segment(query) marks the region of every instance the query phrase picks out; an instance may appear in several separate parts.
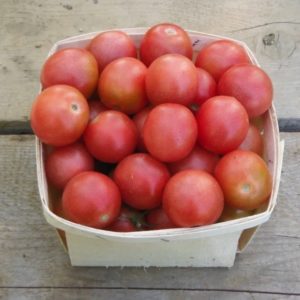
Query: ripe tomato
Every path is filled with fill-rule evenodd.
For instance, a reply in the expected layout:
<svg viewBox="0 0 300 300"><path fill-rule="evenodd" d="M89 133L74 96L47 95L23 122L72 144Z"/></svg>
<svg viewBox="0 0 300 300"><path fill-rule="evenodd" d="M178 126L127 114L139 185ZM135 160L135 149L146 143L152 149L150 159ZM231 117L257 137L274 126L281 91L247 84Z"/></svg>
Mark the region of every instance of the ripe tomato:
<svg viewBox="0 0 300 300"><path fill-rule="evenodd" d="M119 31L110 31L104 32L99 34L93 38L88 47L88 50L93 54L97 61L100 73L105 67L111 62L116 59L123 57L132 57L137 58L137 51L133 41L125 32Z"/></svg>
<svg viewBox="0 0 300 300"><path fill-rule="evenodd" d="M62 205L64 213L69 220L84 225L96 228L105 228L114 222L119 215L121 204L121 198L119 190L115 183L108 177L100 173L91 171L87 172L82 172L71 179L67 184L64 190L62 198Z"/></svg>
<svg viewBox="0 0 300 300"><path fill-rule="evenodd" d="M204 69L212 75L217 82L224 72L234 65L244 63L251 63L251 62L244 48L236 43L232 41L228 40L219 40L211 43L203 47L200 51L196 59L195 64L196 66Z"/></svg>
<svg viewBox="0 0 300 300"><path fill-rule="evenodd" d="M256 153L261 156L263 152L263 141L262 136L259 131L254 125L250 124L249 129L247 133L246 137L243 142L239 145L238 149L252 151Z"/></svg>
<svg viewBox="0 0 300 300"><path fill-rule="evenodd" d="M161 207L154 209L149 211L146 217L147 228L150 230L164 229L175 228L177 227L170 219L165 212Z"/></svg>
<svg viewBox="0 0 300 300"><path fill-rule="evenodd" d="M135 115L134 114L133 120L137 128L139 135L138 141L137 148L140 152L146 152L147 150L145 144L144 145L143 130L144 124L148 116L148 115L152 108L150 107L146 107Z"/></svg>
<svg viewBox="0 0 300 300"><path fill-rule="evenodd" d="M190 59L178 54L166 54L156 59L149 67L146 76L146 90L149 101L156 105L169 102L187 105L191 104L195 98L198 86L198 79L197 70Z"/></svg>
<svg viewBox="0 0 300 300"><path fill-rule="evenodd" d="M173 162L184 158L191 152L195 144L197 137L197 123L193 114L189 109L182 105L173 103L167 103L156 106L152 109L149 114L144 125L143 131L144 141L146 147L150 154L159 160L165 162Z"/></svg>
<svg viewBox="0 0 300 300"><path fill-rule="evenodd" d="M83 136L87 148L92 155L99 160L110 163L115 163L121 160L128 155L132 153L135 149L137 142L138 135L136 127L132 120L126 114L115 111L109 110L101 113L92 121L88 125Z"/></svg>
<svg viewBox="0 0 300 300"><path fill-rule="evenodd" d="M243 106L235 98L226 96L216 96L206 101L200 108L197 114L198 128L198 139L200 144L206 149L215 153L222 154L229 152L237 148L245 138L247 134L249 126L249 121L247 113Z"/></svg>
<svg viewBox="0 0 300 300"><path fill-rule="evenodd" d="M31 113L31 126L34 132L43 143L55 146L64 146L75 142L81 135L85 129L89 118L89 108L86 100L82 94L76 89L70 86L64 85L57 85L48 88L41 92L33 103Z"/></svg>
<svg viewBox="0 0 300 300"><path fill-rule="evenodd" d="M163 190L170 176L166 166L149 155L144 153L135 153L123 159L117 166L114 172L113 177L121 192L122 200L128 205L134 208L142 210L145 209L151 209L157 207L161 204L161 198Z"/></svg>
<svg viewBox="0 0 300 300"><path fill-rule="evenodd" d="M252 210L257 208L262 204L267 201L271 193L272 187L272 179L267 166L263 159L254 152L241 150L236 150L227 154L220 160L215 169L215 176L223 190L226 204L234 208L245 210Z"/></svg>
<svg viewBox="0 0 300 300"><path fill-rule="evenodd" d="M88 51L84 49L74 48L70 48L66 49L63 49L55 53L46 60L41 72L41 81L43 88L59 84L64 84L72 86L76 88L87 98L91 96L96 87L99 76L97 62L93 55Z"/></svg>
<svg viewBox="0 0 300 300"><path fill-rule="evenodd" d="M128 114L134 114L141 110L147 103L147 99L145 89L145 78L147 69L143 63L134 58L128 57L115 60L108 65L106 67L103 71L100 76L98 87L99 96L104 105L109 108L121 111Z"/></svg>
<svg viewBox="0 0 300 300"><path fill-rule="evenodd" d="M140 51L141 60L148 66L157 58L165 54L177 53L187 57L187 58L192 59L193 50L191 41L187 33L180 27L174 24L164 23L153 26L149 29L144 36L141 42Z"/></svg>
<svg viewBox="0 0 300 300"><path fill-rule="evenodd" d="M207 172L199 170L186 170L175 174L168 182L163 193L163 209L174 224L180 227L191 227L211 224L217 221L221 214L224 206L224 199L222 190L215 178Z"/></svg>
<svg viewBox="0 0 300 300"><path fill-rule="evenodd" d="M89 116L89 121L91 121L96 117L97 117L99 113L104 111L108 110L101 102L99 99L93 99L88 102L89 106L90 113Z"/></svg>
<svg viewBox="0 0 300 300"><path fill-rule="evenodd" d="M219 156L204 149L196 145L193 150L192 150L188 156L181 160L171 163L167 164L171 174L174 174L181 171L190 169L201 170L205 171L209 173L213 174L215 166L219 160Z"/></svg>
<svg viewBox="0 0 300 300"><path fill-rule="evenodd" d="M54 149L46 159L45 167L47 178L56 188L63 189L69 180L73 177L81 172L85 171L89 171L94 169L94 162L93 158L82 144L78 143Z"/></svg>
<svg viewBox="0 0 300 300"><path fill-rule="evenodd" d="M273 89L271 80L267 74L260 68L254 65L242 64L243 65L238 65L231 68L220 78L218 85L218 93L224 95L233 96L243 104L248 113L249 117L255 117L260 115L267 111L271 105L273 96Z"/></svg>
<svg viewBox="0 0 300 300"><path fill-rule="evenodd" d="M220 218L219 219L220 222L223 222L237 219L245 217L247 217L253 214L253 211L248 211L232 208L226 205L225 205L224 209Z"/></svg>
<svg viewBox="0 0 300 300"><path fill-rule="evenodd" d="M198 80L198 86L197 90L196 97L193 102L193 104L196 104L200 106L202 104L211 97L216 96L217 92L217 87L216 83L214 79L208 72L201 68L197 68Z"/></svg>

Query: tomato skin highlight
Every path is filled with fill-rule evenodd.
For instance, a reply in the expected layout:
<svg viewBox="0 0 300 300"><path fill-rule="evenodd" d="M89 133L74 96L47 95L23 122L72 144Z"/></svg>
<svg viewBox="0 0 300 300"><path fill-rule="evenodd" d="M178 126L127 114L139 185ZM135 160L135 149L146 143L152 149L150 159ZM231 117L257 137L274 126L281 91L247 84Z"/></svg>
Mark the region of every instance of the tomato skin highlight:
<svg viewBox="0 0 300 300"><path fill-rule="evenodd" d="M272 190L272 177L264 160L254 152L242 150L235 150L222 157L215 169L215 176L223 190L225 198L225 203L230 207L243 210L252 210L257 208L268 200Z"/></svg>
<svg viewBox="0 0 300 300"><path fill-rule="evenodd" d="M199 170L186 170L175 174L168 182L165 188L163 196L163 209L174 224L180 227L189 227L206 225L215 223L221 215L224 205L224 198L222 190L215 178L207 172Z"/></svg>

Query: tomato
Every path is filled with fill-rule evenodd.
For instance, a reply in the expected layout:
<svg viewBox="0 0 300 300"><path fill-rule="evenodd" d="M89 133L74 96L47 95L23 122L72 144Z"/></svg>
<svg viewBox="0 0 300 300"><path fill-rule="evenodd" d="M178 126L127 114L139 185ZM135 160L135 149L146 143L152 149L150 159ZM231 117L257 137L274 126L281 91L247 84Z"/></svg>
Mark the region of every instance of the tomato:
<svg viewBox="0 0 300 300"><path fill-rule="evenodd" d="M249 117L254 117L258 116L262 114L268 110L272 103L273 93L273 89L271 80L267 74L263 70L257 66L245 64L241 64L243 65L238 65L231 68L220 78L218 85L218 93L224 95L233 96L243 104L248 113Z"/></svg>
<svg viewBox="0 0 300 300"><path fill-rule="evenodd" d="M84 49L74 48L70 48L66 49L63 49L55 53L46 60L41 72L41 81L43 88L59 84L64 84L72 86L76 88L87 98L91 96L96 87L99 76L97 62L93 55L88 51Z"/></svg>
<svg viewBox="0 0 300 300"><path fill-rule="evenodd" d="M82 94L76 89L70 86L64 85L57 85L48 88L41 92L37 97L32 106L31 113L31 126L34 132L43 143L55 146L64 146L75 142L81 135L85 129L89 118L89 108L86 100Z"/></svg>
<svg viewBox="0 0 300 300"><path fill-rule="evenodd" d="M79 143L75 143L67 146L54 149L46 159L45 167L47 178L52 185L60 189L63 189L69 180L80 172L94 170L94 161L92 157L83 145Z"/></svg>
<svg viewBox="0 0 300 300"><path fill-rule="evenodd" d="M115 163L121 160L128 155L134 152L137 142L138 134L134 123L128 116L120 112L109 110L101 113L92 121L88 125L84 133L83 138L89 152L96 158L104 162Z"/></svg>
<svg viewBox="0 0 300 300"><path fill-rule="evenodd" d="M225 205L224 209L220 218L219 219L220 222L223 222L237 219L247 217L253 214L253 211L248 211L232 208L228 206Z"/></svg>
<svg viewBox="0 0 300 300"><path fill-rule="evenodd" d="M146 216L147 228L150 230L164 229L175 228L177 227L169 218L165 212L165 211L160 207L149 211L147 215Z"/></svg>
<svg viewBox="0 0 300 300"><path fill-rule="evenodd" d="M144 124L148 116L148 115L152 108L150 107L146 107L135 115L134 114L133 120L137 128L139 135L138 141L137 148L140 152L146 152L147 150L145 144L144 145L143 130Z"/></svg>
<svg viewBox="0 0 300 300"><path fill-rule="evenodd" d="M214 177L205 171L197 170L186 170L175 174L168 182L163 193L163 209L174 224L180 227L191 227L211 224L217 221L222 212L224 204L224 199L222 189Z"/></svg>
<svg viewBox="0 0 300 300"><path fill-rule="evenodd" d="M222 188L225 196L225 201L227 205L237 209L248 210L252 210L257 208L268 200L272 189L272 179L270 173L266 164L262 158L254 152L241 150L236 150L227 154L220 160L215 169L215 176Z"/></svg>
<svg viewBox="0 0 300 300"><path fill-rule="evenodd" d="M173 162L184 158L191 152L195 144L197 137L197 123L193 114L189 109L182 105L173 103L167 103L156 106L152 109L149 114L144 125L143 131L144 141L146 147L150 154L159 160L165 162Z"/></svg>
<svg viewBox="0 0 300 300"><path fill-rule="evenodd" d="M222 75L222 74L231 67L237 64L246 63L251 63L251 62L244 48L238 44L232 41L228 40L219 40L211 43L203 47L198 54L195 63L196 66L204 69L212 75L217 82Z"/></svg>
<svg viewBox="0 0 300 300"><path fill-rule="evenodd" d="M165 54L177 53L187 57L187 58L192 59L193 52L192 45L191 41L188 35L182 28L177 25L168 23L164 23L153 26L149 29L144 36L141 42L140 51L141 60L148 66L157 58Z"/></svg>
<svg viewBox="0 0 300 300"><path fill-rule="evenodd" d="M249 121L247 113L243 106L235 98L226 96L216 96L206 101L200 108L197 114L198 128L198 138L200 145L201 145L208 150L220 154L224 154L237 148L245 138L247 134L249 126Z"/></svg>
<svg viewBox="0 0 300 300"><path fill-rule="evenodd" d="M119 214L121 205L121 198L119 190L115 183L107 176L93 171L82 172L71 179L67 184L64 190L62 198L62 205L64 213L69 220L84 225L96 228L105 228L114 222L117 218Z"/></svg>
<svg viewBox="0 0 300 300"><path fill-rule="evenodd" d="M108 110L101 102L99 99L94 99L96 100L91 100L88 102L89 106L90 113L89 116L89 121L91 121L101 112Z"/></svg>
<svg viewBox="0 0 300 300"><path fill-rule="evenodd" d="M111 62L116 59L123 57L132 57L137 58L137 51L134 44L133 40L124 32L120 31L107 31L109 32L104 32L97 35L93 38L88 46L88 50L93 54L97 61L100 73L105 67Z"/></svg>
<svg viewBox="0 0 300 300"><path fill-rule="evenodd" d="M200 105L210 98L217 95L217 87L216 83L214 79L208 72L201 68L197 68L198 80L198 86L197 90L196 97L193 102L195 104Z"/></svg>
<svg viewBox="0 0 300 300"><path fill-rule="evenodd" d="M191 104L195 98L198 86L198 79L197 70L190 59L178 54L166 54L156 59L149 67L146 76L146 91L149 99L154 105L171 102L186 105Z"/></svg>
<svg viewBox="0 0 300 300"><path fill-rule="evenodd" d="M114 172L113 177L121 192L122 200L128 205L139 210L157 208L161 203L161 198L163 190L170 176L166 166L149 155L144 153L135 153L123 159L117 166Z"/></svg>
<svg viewBox="0 0 300 300"><path fill-rule="evenodd" d="M168 164L168 167L171 173L174 174L181 171L191 169L202 170L207 172L213 174L215 166L219 160L219 156L204 149L196 145L189 155L181 160L171 163Z"/></svg>
<svg viewBox="0 0 300 300"><path fill-rule="evenodd" d="M145 89L145 78L147 69L143 63L134 58L127 57L115 60L108 65L106 67L101 74L99 81L98 88L99 97L105 106L128 114L134 114L141 110L147 103L147 99Z"/></svg>
<svg viewBox="0 0 300 300"><path fill-rule="evenodd" d="M263 152L263 141L262 136L259 131L254 125L250 124L249 129L247 133L246 137L243 142L239 145L238 149L245 150L253 151L254 152L261 156Z"/></svg>

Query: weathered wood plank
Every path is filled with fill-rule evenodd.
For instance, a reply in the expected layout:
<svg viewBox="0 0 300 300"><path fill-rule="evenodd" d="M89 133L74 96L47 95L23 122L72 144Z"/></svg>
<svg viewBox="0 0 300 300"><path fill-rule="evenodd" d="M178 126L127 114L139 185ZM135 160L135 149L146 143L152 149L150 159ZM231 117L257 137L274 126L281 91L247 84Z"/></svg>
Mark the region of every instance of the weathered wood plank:
<svg viewBox="0 0 300 300"><path fill-rule="evenodd" d="M240 39L247 42L256 55L263 67L272 77L275 87L275 101L280 118L300 118L300 112L298 108L300 89L300 50L299 46L300 36L300 2L296 0L282 1L263 1L257 0L253 1L233 0L226 1L192 0L152 1L144 0L85 0L63 1L59 0L47 1L34 0L28 1L0 1L0 34L1 40L0 63L0 129L3 122L12 122L11 127L27 122L31 104L37 92L39 85L38 81L40 68L51 45L57 40L80 33L120 27L134 27L149 26L162 21L175 22L186 28L206 32L224 35Z"/></svg>
<svg viewBox="0 0 300 300"><path fill-rule="evenodd" d="M300 233L299 224L300 204L299 200L300 190L299 182L300 144L300 133L287 133L281 135L286 141L286 150L278 205L270 221L262 226L247 250L238 256L233 268L229 269L159 268L144 269L140 268L74 268L70 266L67 255L62 248L54 230L45 221L41 213L36 183L35 166L34 141L32 136L0 136L0 200L0 287L43 287L56 288L60 287L111 288L178 289L213 290L224 290L246 292L260 292L300 294Z"/></svg>
<svg viewBox="0 0 300 300"><path fill-rule="evenodd" d="M249 292L211 291L192 291L158 290L141 290L135 289L131 290L125 289L114 290L108 289L94 289L76 288L72 289L38 288L34 288L7 289L0 289L0 297L2 296L6 300L32 300L36 299L43 300L50 299L48 300L57 299L62 300L73 299L84 300L89 299L108 300L106 299L121 300L141 300L139 299L148 300L158 299L161 300L180 300L184 299L195 300L211 300L215 299L230 300L285 300L295 300L300 299L300 296L295 295L273 294L262 294Z"/></svg>

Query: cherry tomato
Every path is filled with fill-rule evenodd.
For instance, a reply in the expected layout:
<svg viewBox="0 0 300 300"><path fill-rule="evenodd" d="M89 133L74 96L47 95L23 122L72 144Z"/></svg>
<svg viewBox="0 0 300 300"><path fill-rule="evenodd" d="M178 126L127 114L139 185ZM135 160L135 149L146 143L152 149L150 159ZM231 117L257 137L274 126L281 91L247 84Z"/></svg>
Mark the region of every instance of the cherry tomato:
<svg viewBox="0 0 300 300"><path fill-rule="evenodd" d="M128 114L134 114L141 110L147 103L147 99L145 89L145 78L147 69L143 63L134 58L128 57L115 60L108 65L106 67L103 71L100 76L98 87L99 96L104 105L109 108L121 111Z"/></svg>
<svg viewBox="0 0 300 300"><path fill-rule="evenodd" d="M99 34L93 38L88 47L88 49L95 57L97 61L100 73L105 67L111 62L116 59L123 57L132 57L137 58L137 51L134 44L133 40L124 32L120 31L110 31L104 32Z"/></svg>
<svg viewBox="0 0 300 300"><path fill-rule="evenodd" d="M37 97L32 106L31 115L31 126L34 132L43 143L55 146L64 146L73 143L78 139L79 139L86 127L89 117L89 108L86 100L82 94L76 89L70 86L64 85L57 85L48 88L41 92Z"/></svg>
<svg viewBox="0 0 300 300"><path fill-rule="evenodd" d="M52 185L60 189L63 189L69 180L73 177L81 172L85 171L89 171L94 169L94 162L93 158L82 144L78 143L58 148L53 150L47 158L45 163L45 167L47 178Z"/></svg>
<svg viewBox="0 0 300 300"><path fill-rule="evenodd" d="M150 107L146 107L135 115L134 114L133 120L137 128L139 135L138 141L137 148L140 152L146 152L147 150L145 144L144 145L143 130L144 124L148 116L148 115L152 108Z"/></svg>
<svg viewBox="0 0 300 300"><path fill-rule="evenodd" d="M198 79L197 70L190 59L178 54L165 54L154 61L148 69L146 76L146 90L149 101L155 105L169 102L187 105L191 104L195 99L198 86Z"/></svg>
<svg viewBox="0 0 300 300"><path fill-rule="evenodd" d="M273 96L273 89L271 80L267 74L260 68L254 65L242 64L243 65L238 65L231 68L220 78L218 85L218 94L226 95L234 97L242 103L248 113L249 117L255 117L260 115L267 111L271 105Z"/></svg>
<svg viewBox="0 0 300 300"><path fill-rule="evenodd" d="M187 33L180 27L174 24L164 23L153 26L149 29L144 36L141 42L140 52L141 60L148 66L157 58L165 54L177 53L187 57L187 58L192 59L193 50L191 41Z"/></svg>
<svg viewBox="0 0 300 300"><path fill-rule="evenodd" d="M150 230L164 229L175 228L177 227L169 218L165 212L161 207L154 209L149 211L146 217L147 228Z"/></svg>
<svg viewBox="0 0 300 300"><path fill-rule="evenodd" d="M220 218L219 219L220 222L223 222L238 219L242 218L247 217L253 214L253 211L248 211L232 208L226 205L225 205L224 209Z"/></svg>
<svg viewBox="0 0 300 300"><path fill-rule="evenodd" d="M122 160L117 166L114 172L113 177L121 192L122 200L128 205L139 210L157 208L161 203L161 199L163 190L170 176L166 166L149 155L144 153L137 153L129 156Z"/></svg>
<svg viewBox="0 0 300 300"><path fill-rule="evenodd" d="M217 82L224 72L234 65L244 63L251 63L251 62L244 48L238 44L232 41L228 40L219 40L211 43L203 47L200 51L196 59L195 66L199 67L204 69L212 75Z"/></svg>
<svg viewBox="0 0 300 300"><path fill-rule="evenodd" d="M180 227L191 227L211 224L217 221L222 212L224 204L224 199L222 189L214 177L205 171L197 170L186 170L175 174L168 182L163 193L163 209L174 224Z"/></svg>
<svg viewBox="0 0 300 300"><path fill-rule="evenodd" d="M114 222L117 218L119 214L121 205L121 198L119 190L115 183L108 177L100 173L90 171L88 172L82 172L71 179L67 184L64 190L62 198L62 205L64 213L69 220L84 225L96 228L105 228Z"/></svg>
<svg viewBox="0 0 300 300"><path fill-rule="evenodd" d="M197 123L193 114L189 109L182 105L173 103L165 103L157 106L151 110L145 122L143 130L144 142L149 153L160 161L167 162L173 162L184 158L191 152L195 144L197 137Z"/></svg>
<svg viewBox="0 0 300 300"><path fill-rule="evenodd" d="M235 98L226 96L216 96L206 101L201 107L197 114L198 128L198 139L200 144L206 149L215 153L222 154L229 152L237 148L245 138L247 134L249 126L249 121L247 113L243 106Z"/></svg>
<svg viewBox="0 0 300 300"><path fill-rule="evenodd" d="M198 86L197 90L196 97L193 102L193 104L196 104L200 106L200 105L210 98L217 95L217 87L216 83L214 79L208 72L201 68L197 68L198 80Z"/></svg>
<svg viewBox="0 0 300 300"><path fill-rule="evenodd" d="M91 96L96 87L99 76L97 62L94 56L88 51L84 49L74 48L70 48L66 49L63 49L55 53L46 60L41 72L41 81L43 88L59 84L64 84L72 86L76 88L87 98Z"/></svg>
<svg viewBox="0 0 300 300"><path fill-rule="evenodd" d="M96 117L97 117L99 113L104 111L108 110L101 102L99 99L93 99L88 102L89 106L90 113L89 116L89 121L91 121Z"/></svg>
<svg viewBox="0 0 300 300"><path fill-rule="evenodd" d="M101 113L92 121L88 125L83 136L87 148L92 155L99 160L110 163L115 163L121 160L133 152L134 152L137 142L138 135L136 127L132 120L126 114L116 111L109 110Z"/></svg>
<svg viewBox="0 0 300 300"><path fill-rule="evenodd" d="M215 169L215 176L223 190L226 204L234 208L245 210L252 210L257 208L265 202L267 201L271 193L272 187L272 178L266 164L262 158L254 152L241 150L236 150L227 154L220 160Z"/></svg>
<svg viewBox="0 0 300 300"><path fill-rule="evenodd" d="M174 174L181 171L190 169L201 170L205 171L209 173L213 174L215 166L219 160L219 156L200 147L196 145L193 150L192 150L188 156L181 160L171 163L167 164L171 174Z"/></svg>
<svg viewBox="0 0 300 300"><path fill-rule="evenodd" d="M246 137L243 142L239 145L238 149L252 151L256 153L261 156L263 152L263 141L262 136L259 131L254 125L250 124L249 129L247 133Z"/></svg>

